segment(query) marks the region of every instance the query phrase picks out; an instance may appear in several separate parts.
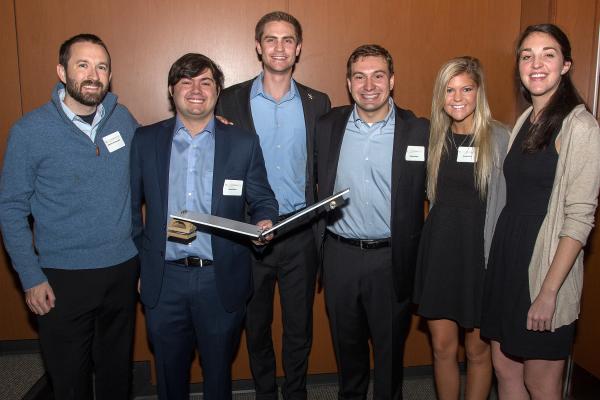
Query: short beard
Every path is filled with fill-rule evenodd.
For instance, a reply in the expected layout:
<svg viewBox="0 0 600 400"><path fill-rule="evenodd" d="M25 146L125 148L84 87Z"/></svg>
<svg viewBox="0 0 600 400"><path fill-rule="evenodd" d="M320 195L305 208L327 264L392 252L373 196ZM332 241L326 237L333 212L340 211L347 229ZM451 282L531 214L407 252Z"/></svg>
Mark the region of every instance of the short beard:
<svg viewBox="0 0 600 400"><path fill-rule="evenodd" d="M66 79L66 90L70 97L83 105L93 107L91 106L96 106L101 103L105 96L108 90L100 81L88 80L83 81L78 85L76 81L71 79L68 76ZM88 86L93 85L98 87L102 90L96 94L92 93L88 94L83 94L81 90L82 86Z"/></svg>

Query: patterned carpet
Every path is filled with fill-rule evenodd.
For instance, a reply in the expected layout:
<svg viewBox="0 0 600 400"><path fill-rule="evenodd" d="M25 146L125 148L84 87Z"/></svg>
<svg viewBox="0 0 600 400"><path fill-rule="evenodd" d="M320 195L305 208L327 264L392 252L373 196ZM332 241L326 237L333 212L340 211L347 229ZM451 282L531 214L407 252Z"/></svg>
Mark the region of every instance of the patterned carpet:
<svg viewBox="0 0 600 400"><path fill-rule="evenodd" d="M42 376L44 373L44 369L40 354L24 354L4 355L0 356L0 399L5 400L21 400L25 395Z"/></svg>

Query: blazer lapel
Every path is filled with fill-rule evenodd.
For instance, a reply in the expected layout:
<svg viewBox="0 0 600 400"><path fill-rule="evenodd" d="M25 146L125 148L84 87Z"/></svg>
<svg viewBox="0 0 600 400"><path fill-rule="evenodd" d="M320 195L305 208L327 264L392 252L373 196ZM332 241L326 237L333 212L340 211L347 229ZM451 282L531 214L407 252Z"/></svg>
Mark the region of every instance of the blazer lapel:
<svg viewBox="0 0 600 400"><path fill-rule="evenodd" d="M227 160L227 153L228 147L225 142L226 135L221 130L221 123L215 120L215 148L213 172L212 194L211 203L211 215L218 215L217 213L219 202L222 197L222 184L225 178L225 168Z"/></svg>
<svg viewBox="0 0 600 400"><path fill-rule="evenodd" d="M395 116L394 139L393 144L392 165L391 186L392 203L391 205L392 213L395 208L395 201L401 180L406 179L404 170L401 166L405 157L405 152L404 150L408 144L408 136L402 133L405 129L404 128L405 123L401 116L398 108L396 106L395 111Z"/></svg>
<svg viewBox="0 0 600 400"><path fill-rule="evenodd" d="M353 107L349 107L348 111L341 116L340 118L336 119L332 125L332 131L329 149L329 153L327 169L328 173L328 180L326 183L327 193L333 193L335 181L343 138L348 120L353 110Z"/></svg>
<svg viewBox="0 0 600 400"><path fill-rule="evenodd" d="M174 126L175 126L175 118L172 118L164 122L156 136L156 166L160 192L163 207L166 215L168 204L168 196L169 174L170 159Z"/></svg>
<svg viewBox="0 0 600 400"><path fill-rule="evenodd" d="M248 82L249 84L240 88L241 94L240 96L236 96L237 101L239 102L238 106L241 111L241 118L243 119L241 122L241 126L247 126L251 128L251 132L256 133L256 129L253 121L250 103L250 95L252 84L254 80Z"/></svg>

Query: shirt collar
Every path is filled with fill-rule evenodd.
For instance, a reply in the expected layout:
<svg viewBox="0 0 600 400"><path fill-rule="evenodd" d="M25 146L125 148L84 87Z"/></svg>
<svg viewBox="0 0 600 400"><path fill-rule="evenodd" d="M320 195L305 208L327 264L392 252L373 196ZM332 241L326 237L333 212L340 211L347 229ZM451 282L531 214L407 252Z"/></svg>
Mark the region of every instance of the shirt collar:
<svg viewBox="0 0 600 400"><path fill-rule="evenodd" d="M67 117L71 121L76 121L86 123L85 121L76 114L68 107L64 101L66 92L64 88L58 89L58 94L62 108ZM104 117L104 108L101 102L98 106L97 104L96 115L94 118L94 122L99 121Z"/></svg>
<svg viewBox="0 0 600 400"><path fill-rule="evenodd" d="M185 133L189 135L191 137L190 133L178 116L176 116L176 118L174 130L174 135L179 135ZM215 123L215 118L214 115L206 126L200 133L204 133L205 132L209 133L211 137L214 137Z"/></svg>
<svg viewBox="0 0 600 400"><path fill-rule="evenodd" d="M372 125L381 123L382 127L386 126L389 122L395 123L395 105L391 96L388 99L389 110L384 119L371 124ZM351 120L355 125L359 130L362 124L369 124L362 120L358 113L356 104L355 103L351 117Z"/></svg>
<svg viewBox="0 0 600 400"><path fill-rule="evenodd" d="M272 97L264 92L263 82L264 74L262 71L253 81L250 93L250 98L251 100L260 95L261 96L268 99L273 99ZM290 89L289 92L284 95L280 101L281 102L292 99L297 95L297 90L296 85L294 79L291 79Z"/></svg>

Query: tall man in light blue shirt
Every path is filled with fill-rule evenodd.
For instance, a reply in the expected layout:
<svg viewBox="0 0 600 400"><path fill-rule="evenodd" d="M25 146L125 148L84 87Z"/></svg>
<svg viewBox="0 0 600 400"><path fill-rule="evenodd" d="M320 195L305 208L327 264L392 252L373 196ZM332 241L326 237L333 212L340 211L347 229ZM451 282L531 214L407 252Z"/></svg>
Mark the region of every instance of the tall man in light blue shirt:
<svg viewBox="0 0 600 400"><path fill-rule="evenodd" d="M314 202L316 193L314 146L314 128L317 118L329 110L330 102L328 96L305 86L292 79L293 70L302 46L302 30L299 22L292 16L283 12L273 12L261 17L255 28L256 50L263 67L262 73L254 79L226 89L220 97L217 112L234 123L258 134L264 154L269 181L279 203L280 219ZM279 287L283 326L283 367L286 377L281 391L285 399L306 399L306 375L312 338L312 312L317 266L317 254L313 226L307 225L278 235L276 241L260 255L256 255L253 265L254 293L247 310L246 333L250 363L255 385L257 399L277 399L276 370L271 330L275 283Z"/></svg>

